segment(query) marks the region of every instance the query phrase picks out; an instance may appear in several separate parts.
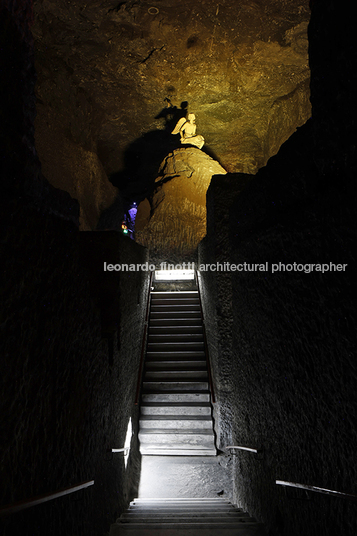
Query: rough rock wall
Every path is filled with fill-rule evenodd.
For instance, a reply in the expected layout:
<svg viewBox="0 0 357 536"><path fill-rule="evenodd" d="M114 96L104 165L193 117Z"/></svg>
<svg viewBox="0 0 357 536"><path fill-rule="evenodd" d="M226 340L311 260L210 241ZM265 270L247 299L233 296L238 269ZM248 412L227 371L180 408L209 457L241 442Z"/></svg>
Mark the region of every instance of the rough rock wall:
<svg viewBox="0 0 357 536"><path fill-rule="evenodd" d="M314 1L312 5L312 17L309 31L313 113L311 120L294 134L256 175L234 202L230 212L229 231L214 245L211 231L201 246L201 259L215 263L219 249L221 258L233 263L269 264L269 271L233 272L223 293L217 290L225 274L201 274L205 285L206 309L216 314L211 325L230 325L228 337L232 342L231 353L225 351L224 329L214 337L212 352L223 357L218 369L231 371L227 399L220 399L222 424L218 428L219 433L231 432L234 444L264 447L263 457L244 452L235 454L235 494L237 503L267 524L272 535L302 535L354 534L357 529L357 518L353 503L322 495L287 491L275 485L275 479L299 482L356 494L356 466L354 452L357 405L355 390L356 370L354 359L356 340L353 325L355 321L355 248L356 156L351 137L352 122L348 118L352 87L345 84L346 77L356 76L351 66L356 57L348 32L342 23L345 18L336 2ZM271 273L271 264L278 263L348 263L346 271L323 273L285 272ZM215 192L215 203L208 203L214 210L226 193ZM218 217L208 209L208 223Z"/></svg>
<svg viewBox="0 0 357 536"><path fill-rule="evenodd" d="M138 479L139 463L137 447L134 443L129 469L125 470L122 458L112 458L107 448L122 447L130 415L136 421L136 410L133 406L144 307L143 302L147 285L138 273L127 278L107 277L94 265L101 258L143 262L147 259L143 248L115 233L78 233L78 204L66 194L48 185L41 175L38 158L30 143L33 132L34 70L29 25L31 21L31 2L2 2L1 15L1 44L9 60L3 64L7 85L2 87L1 113L3 118L1 134L6 148L2 160L1 211L2 305L0 329L1 347L0 404L1 470L1 506L41 494L53 492L84 480L95 479L95 486L77 494L56 500L1 519L0 532L5 535L32 534L105 534L109 525L134 494Z"/></svg>
<svg viewBox="0 0 357 536"><path fill-rule="evenodd" d="M229 230L229 209L233 202L235 197L245 186L251 177L243 174L229 174L224 177L214 176L207 192L207 235L200 244L198 250L198 265L203 267L199 273L199 277L206 331L209 348L209 358L214 380L214 388L216 401L214 407L215 430L218 438L218 448L222 449L232 442L232 414L234 407L232 397L232 332L233 328L232 309L232 292L231 277L229 272L224 271L224 265L230 257Z"/></svg>
<svg viewBox="0 0 357 536"><path fill-rule="evenodd" d="M212 175L219 174L223 177L226 172L219 163L197 148L191 146L179 148L166 156L159 169L160 175L156 180L156 184L153 194L139 205L135 225L136 242L150 248L150 256L156 262L167 261L177 263L194 260L197 247L206 232L206 194Z"/></svg>
<svg viewBox="0 0 357 536"><path fill-rule="evenodd" d="M188 110L196 113L199 132L225 169L236 172L255 173L293 132L310 117L307 27L310 14L307 0L260 0L253 3L249 0L212 2L205 0L161 0L154 6L147 2L104 0L49 1L34 0L37 83L36 145L45 175L52 184L68 191L80 202L83 229L92 228L97 214L113 199L114 193L103 172L121 188L142 179L142 171L148 173L152 160L150 138L160 137L170 125L163 98L169 98L179 111L182 102L188 102ZM145 162L144 166L135 166L138 160ZM119 172L120 180L114 178Z"/></svg>
<svg viewBox="0 0 357 536"><path fill-rule="evenodd" d="M42 172L46 178L54 187L59 188L69 193L73 199L78 200L80 208L79 224L81 230L86 231L95 230L101 214L115 202L118 191L109 181L95 150L69 135L62 126L64 120L63 115L67 117L70 112L65 108L56 115L52 110L48 110L45 118L41 112L42 104L37 103L36 133L45 130L46 136L36 136L36 149L40 155ZM74 123L79 130L83 128L79 120ZM42 122L46 122L45 128Z"/></svg>
<svg viewBox="0 0 357 536"><path fill-rule="evenodd" d="M139 474L139 460L135 443L128 471L124 467L123 457L119 454L112 456L107 449L123 447L129 417L133 417L135 430L137 414L134 404L143 320L145 285L140 272L128 277L102 273L102 260L109 262L145 262L145 252L130 240L114 233L80 233L70 224L43 215L20 202L1 208L8 225L2 237L5 278L2 303L3 320L1 334L2 362L1 389L1 438L1 505L51 492L85 480L95 479L95 486L67 499L60 499L3 519L4 534L66 534L104 534L111 522L134 494ZM92 268L99 260L101 272Z"/></svg>
<svg viewBox="0 0 357 536"><path fill-rule="evenodd" d="M232 428L234 444L261 445L266 451L263 461L242 453L236 456L236 501L283 534L315 534L314 530L323 535L355 531L357 521L351 504L316 495L309 500L294 500L273 482L277 479L314 485L344 492L356 493L354 481L356 472L353 448L356 437L352 423L357 411L355 391L356 373L352 357L356 342L352 327L355 316L354 302L353 257L354 240L350 231L353 220L352 189L348 187L345 193L334 188L311 192L315 176L300 166L296 153L306 154L307 145L312 141L306 128L293 137L274 162L261 172L234 204L231 215L232 263L269 263L270 272L244 272L232 274L233 304L232 358L234 383ZM323 263L348 264L346 271L326 273L284 272L271 273L272 263ZM295 172L289 190L283 188L285 167L282 163L283 156L294 166ZM309 182L310 196L305 190L307 178Z"/></svg>

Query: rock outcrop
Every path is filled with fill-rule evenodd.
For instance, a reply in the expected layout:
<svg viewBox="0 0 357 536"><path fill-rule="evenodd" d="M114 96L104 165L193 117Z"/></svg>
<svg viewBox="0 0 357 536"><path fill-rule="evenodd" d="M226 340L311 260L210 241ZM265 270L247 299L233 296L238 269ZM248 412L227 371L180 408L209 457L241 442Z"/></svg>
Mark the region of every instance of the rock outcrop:
<svg viewBox="0 0 357 536"><path fill-rule="evenodd" d="M207 0L161 0L153 5L144 1L91 0L55 1L34 0L34 31L37 83L36 146L45 177L55 186L70 192L81 204L82 229L92 228L99 212L114 200L115 194L106 177L125 171L120 187L134 181L132 169L126 169L128 152L147 134L162 132L168 126L163 99L168 97L179 110L181 102L188 101L188 111L195 113L199 134L204 136L206 146L216 153L227 172L256 173L300 125L304 124L310 115L310 101L307 28L310 15L309 0L239 0L224 0L212 3Z"/></svg>
<svg viewBox="0 0 357 536"><path fill-rule="evenodd" d="M150 248L150 253L153 259L170 260L180 262L186 259L191 259L199 243L206 233L206 193L213 175L226 175L224 168L215 160L202 151L194 147L178 148L168 155L162 163L159 171L160 175L156 180L156 187L150 199L146 199L139 205L136 220L136 240L141 244Z"/></svg>

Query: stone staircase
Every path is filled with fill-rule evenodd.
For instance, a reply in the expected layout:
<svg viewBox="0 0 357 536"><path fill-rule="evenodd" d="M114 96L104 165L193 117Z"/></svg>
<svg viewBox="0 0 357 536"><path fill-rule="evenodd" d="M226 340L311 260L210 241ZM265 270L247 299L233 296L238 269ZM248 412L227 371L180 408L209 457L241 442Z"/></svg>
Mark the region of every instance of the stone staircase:
<svg viewBox="0 0 357 536"><path fill-rule="evenodd" d="M151 300L149 320L147 349L142 390L139 430L140 451L142 455L203 456L216 455L215 438L213 429L212 412L200 304L197 290L189 291L171 291L151 292Z"/></svg>
<svg viewBox="0 0 357 536"><path fill-rule="evenodd" d="M246 513L221 498L196 498L176 499L136 499L130 503L128 510L111 526L110 536L213 536L266 536L264 526L258 523Z"/></svg>

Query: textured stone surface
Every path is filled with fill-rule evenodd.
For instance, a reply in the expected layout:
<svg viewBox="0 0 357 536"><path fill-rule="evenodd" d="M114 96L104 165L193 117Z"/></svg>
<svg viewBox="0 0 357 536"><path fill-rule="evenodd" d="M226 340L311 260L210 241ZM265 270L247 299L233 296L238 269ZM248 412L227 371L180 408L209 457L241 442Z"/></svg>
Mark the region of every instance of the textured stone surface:
<svg viewBox="0 0 357 536"><path fill-rule="evenodd" d="M214 404L215 429L217 437L217 446L220 450L232 443L232 423L233 419L232 386L233 363L231 358L233 325L232 310L232 292L231 273L220 270L209 269L200 273L199 279L203 305L207 339L209 346L209 356L214 382L214 388L218 403ZM198 247L198 265L210 264L223 266L229 257L230 248L229 235L229 210L236 195L243 190L251 177L243 174L229 174L224 177L214 177L207 193L207 208L208 212L207 235Z"/></svg>
<svg viewBox="0 0 357 536"><path fill-rule="evenodd" d="M178 148L168 155L162 163L160 169L160 175L156 180L156 187L149 201L145 200L139 205L135 229L137 242L150 248L150 255L157 260L176 260L180 263L187 258L192 260L197 246L206 233L206 194L212 175L218 174L224 176L226 172L219 163L200 150L194 147Z"/></svg>
<svg viewBox="0 0 357 536"><path fill-rule="evenodd" d="M133 405L143 324L143 301L147 286L139 273L122 278L106 277L98 263L104 253L108 261L121 255L136 262L144 262L147 256L141 247L113 233L78 233L78 204L65 193L50 186L41 174L39 161L33 145L34 89L35 77L32 42L29 26L32 20L31 1L2 1L0 13L1 67L7 83L1 85L1 144L3 148L1 162L1 256L2 262L0 332L1 347L0 404L0 456L0 506L57 491L85 480L95 479L94 486L70 496L60 498L0 519L0 533L9 536L22 535L104 534L112 521L127 506L128 500L137 494L139 463L137 445L134 440L127 470L121 456L112 456L107 449L123 446L129 417L133 417L135 431L136 411Z"/></svg>
<svg viewBox="0 0 357 536"><path fill-rule="evenodd" d="M145 456L142 460L142 467L139 494L139 498L152 498L156 497L165 498L180 498L207 497L214 498L220 496L228 500L232 500L232 459L224 456L206 457L195 456L191 457Z"/></svg>
<svg viewBox="0 0 357 536"><path fill-rule="evenodd" d="M150 140L170 127L163 100L167 96L179 110L182 101L188 101L188 110L196 114L199 135L203 135L211 152L228 171L255 173L310 114L307 44L307 26L310 14L307 0L260 0L256 2L225 0L213 4L204 0L161 0L154 5L144 0L120 2L113 0L42 1L36 0L34 4L35 23L33 27L36 51L37 87L36 145L45 175L51 183L64 188L80 201L83 228L92 228L97 214L113 197L113 190L106 180L96 154L107 176L121 173L117 186L132 191L134 181L141 181L143 172L148 175L153 156ZM135 190L139 201L145 196L145 188L141 185ZM142 163L137 170L136 160Z"/></svg>
<svg viewBox="0 0 357 536"><path fill-rule="evenodd" d="M347 120L352 93L343 80L351 74L355 53L342 22L342 15L337 3L314 1L310 38L312 87L317 89L312 94L312 119L292 136L246 186L235 200L224 225L224 211L217 212L226 194L223 182L210 189L214 199L208 203L208 234L200 247L200 260L216 262L217 258L236 263L348 263L346 272L325 273L281 272L236 272L229 274L202 274L206 310L209 314L207 330L218 329L217 333L207 334L214 362L218 355L218 398L216 411L219 416L217 431L222 443L231 438L234 444L264 447L263 458L247 452L236 452L234 459L234 494L239 505L265 522L273 535L307 535L354 534L357 529L357 519L353 503L320 495L285 490L275 485L275 478L356 494L355 427L357 409L355 389L356 371L354 360L356 337L352 327L356 320L355 295L355 239L356 159L350 136L351 122ZM215 221L221 221L221 235L215 229ZM228 173L224 181L235 180ZM222 374L227 388L223 392ZM219 287L225 276L225 288ZM329 77L331 64L335 70Z"/></svg>
<svg viewBox="0 0 357 536"><path fill-rule="evenodd" d="M71 197L78 200L80 207L80 229L86 231L95 229L101 213L114 203L118 191L109 181L96 152L82 145L69 137L60 125L65 121L64 117L69 113L64 110L61 119L49 111L46 115L46 125L41 124L45 117L41 112L42 104L37 104L37 111L36 132L46 131L46 136L36 136L36 148L41 159L42 172L52 185L69 193Z"/></svg>
<svg viewBox="0 0 357 536"><path fill-rule="evenodd" d="M123 447L129 417L136 423L134 399L140 355L145 289L141 273L106 277L102 269L102 255L110 262L118 259L135 262L145 262L144 249L119 235L113 247L114 234L79 233L73 225L41 214L23 204L18 202L2 206L2 223L7 222L1 238L4 276L2 287L2 316L0 333L2 354L1 395L1 506L57 490L93 478L96 485L71 497L55 500L3 519L0 526L4 534L70 534L104 534L109 525L137 492L139 463L137 445L135 441L127 471L121 455L111 455L107 449Z"/></svg>
<svg viewBox="0 0 357 536"><path fill-rule="evenodd" d="M242 454L236 456L236 496L240 504L249 504L251 512L266 520L270 526L277 526L282 534L315 534L314 523L319 534L327 535L333 532L355 533L357 520L351 504L319 496L300 501L291 498L306 497L300 493L286 493L275 485L275 479L311 484L339 491L355 493L356 466L353 454L356 430L350 425L356 415L356 399L355 392L356 372L351 360L356 341L351 328L355 317L353 267L353 240L347 229L353 220L353 206L348 198L354 191L344 183L349 194L324 186L314 195L303 197L303 183L309 178L311 189L315 178L305 159L302 168L295 156L312 142L307 128L285 148L286 162L294 163L295 175L289 191L282 187L284 169L278 161L250 186L233 207L232 228L234 238L231 262L307 263L316 262L348 263L348 272L322 273L285 272L277 273L237 273L232 275L233 297L233 374L235 381L233 392L233 432L236 443L260 445L267 451L263 462ZM259 217L246 209L258 205L260 209ZM269 190L264 188L263 181L269 184ZM265 491L258 500L260 490Z"/></svg>

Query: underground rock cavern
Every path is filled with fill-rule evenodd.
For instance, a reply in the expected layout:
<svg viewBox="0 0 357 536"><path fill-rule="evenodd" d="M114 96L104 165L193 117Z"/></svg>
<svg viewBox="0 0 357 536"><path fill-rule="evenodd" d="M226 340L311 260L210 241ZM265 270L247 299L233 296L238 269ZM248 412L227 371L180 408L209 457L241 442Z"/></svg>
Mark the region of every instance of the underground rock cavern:
<svg viewBox="0 0 357 536"><path fill-rule="evenodd" d="M343 10L338 0L228 0L86 1L2 0L1 5L1 219L1 478L0 535L103 536L198 535L337 536L356 534L356 386L355 333L356 155L354 109L356 49L352 37L352 6Z"/></svg>

